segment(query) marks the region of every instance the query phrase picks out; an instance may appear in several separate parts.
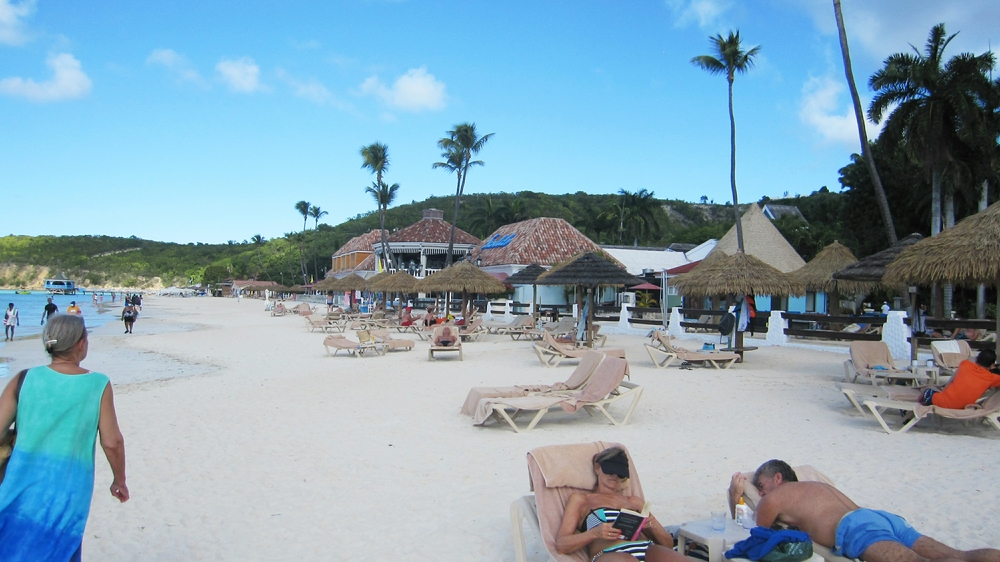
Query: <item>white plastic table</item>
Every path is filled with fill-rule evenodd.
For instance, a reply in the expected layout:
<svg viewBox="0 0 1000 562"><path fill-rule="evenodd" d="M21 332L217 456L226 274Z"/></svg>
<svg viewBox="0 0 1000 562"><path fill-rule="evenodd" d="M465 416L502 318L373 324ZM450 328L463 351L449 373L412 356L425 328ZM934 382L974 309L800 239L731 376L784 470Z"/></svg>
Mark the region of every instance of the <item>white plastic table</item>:
<svg viewBox="0 0 1000 562"><path fill-rule="evenodd" d="M725 529L721 531L712 530L711 520L707 519L685 523L678 529L678 552L684 553L687 540L692 540L706 546L708 550L708 562L722 562L724 558L724 552L732 545L751 536L749 531L736 524L734 520L727 516Z"/></svg>

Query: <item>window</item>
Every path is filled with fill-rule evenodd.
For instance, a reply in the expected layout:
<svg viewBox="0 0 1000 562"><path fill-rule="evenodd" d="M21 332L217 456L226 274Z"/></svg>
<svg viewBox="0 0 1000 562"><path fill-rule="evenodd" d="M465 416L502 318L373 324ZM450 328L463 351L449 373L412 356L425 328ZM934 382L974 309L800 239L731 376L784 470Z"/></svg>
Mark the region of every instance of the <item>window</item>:
<svg viewBox="0 0 1000 562"><path fill-rule="evenodd" d="M806 297L805 308L806 312L816 312L816 293L813 291L806 291Z"/></svg>

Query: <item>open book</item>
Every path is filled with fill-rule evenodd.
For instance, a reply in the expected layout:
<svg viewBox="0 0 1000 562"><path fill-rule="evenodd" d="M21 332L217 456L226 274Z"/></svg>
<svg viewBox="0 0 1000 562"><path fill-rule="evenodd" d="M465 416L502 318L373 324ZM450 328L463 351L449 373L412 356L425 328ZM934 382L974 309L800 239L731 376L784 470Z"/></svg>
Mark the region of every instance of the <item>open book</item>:
<svg viewBox="0 0 1000 562"><path fill-rule="evenodd" d="M622 535L626 540L631 541L637 540L648 520L651 504L651 502L647 501L640 512L627 509L621 509L613 527L620 530Z"/></svg>

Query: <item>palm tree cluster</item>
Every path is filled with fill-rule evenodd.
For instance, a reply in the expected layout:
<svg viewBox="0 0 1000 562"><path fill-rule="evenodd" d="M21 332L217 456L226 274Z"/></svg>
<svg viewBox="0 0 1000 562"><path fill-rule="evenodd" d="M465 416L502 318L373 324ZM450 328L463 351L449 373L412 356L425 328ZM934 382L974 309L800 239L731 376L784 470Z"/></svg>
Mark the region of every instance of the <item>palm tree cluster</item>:
<svg viewBox="0 0 1000 562"><path fill-rule="evenodd" d="M363 160L362 167L370 170L376 177L371 186L366 187L365 192L371 194L377 204L382 247L385 254L386 263L389 268L394 267L394 259L388 244L385 226L385 214L388 207L393 202L400 187L398 183L388 185L383 179L383 175L389 166L388 146L382 143L376 142L361 148L360 153Z"/></svg>
<svg viewBox="0 0 1000 562"><path fill-rule="evenodd" d="M962 53L946 60L944 51L956 35L947 35L944 23L931 29L923 52L913 47L913 53L897 53L889 56L882 67L869 79L869 86L876 94L868 108L868 116L875 123L885 122L880 138L901 146L912 161L920 165L931 179L931 236L955 224L955 196L979 202L979 208L985 207L990 184L997 184L998 147L997 139L1000 134L1000 80L991 81L990 74L995 64L993 52L981 54ZM935 315L950 307L950 287L935 301Z"/></svg>
<svg viewBox="0 0 1000 562"><path fill-rule="evenodd" d="M461 202L461 198L465 188L469 170L474 166L483 166L485 162L471 159L477 155L495 133L491 133L479 136L474 123L460 123L447 132L448 136L438 140L438 146L442 151L443 162L438 162L431 165L435 169L441 168L456 174L457 181L455 205L445 266L452 265L455 233Z"/></svg>

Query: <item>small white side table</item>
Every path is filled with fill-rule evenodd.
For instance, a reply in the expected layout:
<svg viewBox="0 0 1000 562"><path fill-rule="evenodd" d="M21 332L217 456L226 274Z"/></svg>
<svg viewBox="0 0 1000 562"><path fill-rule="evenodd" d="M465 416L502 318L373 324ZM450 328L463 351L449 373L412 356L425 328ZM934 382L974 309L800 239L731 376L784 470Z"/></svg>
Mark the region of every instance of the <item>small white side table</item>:
<svg viewBox="0 0 1000 562"><path fill-rule="evenodd" d="M732 545L749 537L749 531L736 524L734 520L727 516L725 531L716 531L712 529L711 520L707 519L685 523L678 530L678 552L683 553L688 539L705 545L708 549L709 562L722 562L724 558L724 552Z"/></svg>

